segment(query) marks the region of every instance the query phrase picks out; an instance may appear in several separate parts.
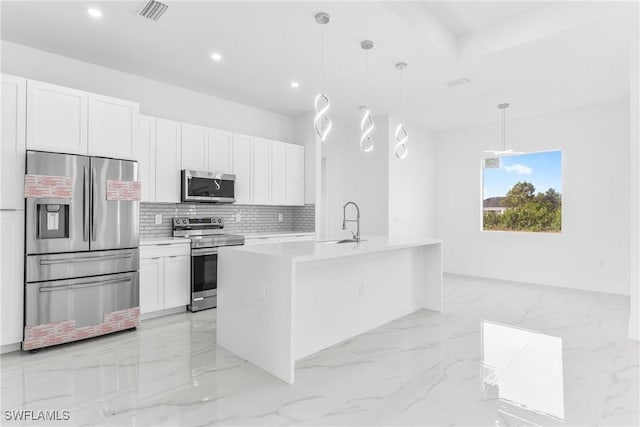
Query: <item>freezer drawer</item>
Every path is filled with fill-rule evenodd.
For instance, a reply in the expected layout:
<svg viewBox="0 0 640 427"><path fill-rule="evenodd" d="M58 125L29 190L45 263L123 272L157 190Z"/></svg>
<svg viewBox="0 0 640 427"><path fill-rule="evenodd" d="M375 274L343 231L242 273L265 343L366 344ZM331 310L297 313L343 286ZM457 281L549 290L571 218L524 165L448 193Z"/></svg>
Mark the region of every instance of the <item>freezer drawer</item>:
<svg viewBox="0 0 640 427"><path fill-rule="evenodd" d="M103 324L106 315L111 313L134 308L139 306L139 278L138 271L134 272L78 279L33 283L26 283L26 306L25 327L29 327L67 321L75 321L75 328Z"/></svg>
<svg viewBox="0 0 640 427"><path fill-rule="evenodd" d="M139 249L134 249L84 252L76 253L67 253L43 255L29 255L26 260L27 282L38 282L109 274L134 271L139 270Z"/></svg>

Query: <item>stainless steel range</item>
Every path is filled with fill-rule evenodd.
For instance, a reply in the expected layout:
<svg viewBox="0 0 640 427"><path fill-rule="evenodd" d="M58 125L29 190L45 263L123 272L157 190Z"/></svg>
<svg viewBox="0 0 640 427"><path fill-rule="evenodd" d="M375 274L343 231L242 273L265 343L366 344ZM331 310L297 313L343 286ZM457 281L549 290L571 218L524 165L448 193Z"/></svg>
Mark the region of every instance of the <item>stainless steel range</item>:
<svg viewBox="0 0 640 427"><path fill-rule="evenodd" d="M217 277L218 247L244 245L244 236L224 234L224 225L222 217L175 217L173 221L173 237L187 237L191 239L191 304L187 307L191 312L217 307Z"/></svg>

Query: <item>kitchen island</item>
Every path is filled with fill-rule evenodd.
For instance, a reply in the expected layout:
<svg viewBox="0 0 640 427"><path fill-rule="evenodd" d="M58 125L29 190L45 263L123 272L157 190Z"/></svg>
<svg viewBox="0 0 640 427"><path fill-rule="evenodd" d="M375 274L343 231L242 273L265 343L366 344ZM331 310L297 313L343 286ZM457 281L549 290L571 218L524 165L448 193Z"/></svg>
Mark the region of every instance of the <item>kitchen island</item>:
<svg viewBox="0 0 640 427"><path fill-rule="evenodd" d="M217 343L221 346L290 384L294 382L296 360L401 317L420 309L442 311L442 254L441 241L433 239L422 240L387 237L371 237L358 243L304 242L282 243L220 248L218 262Z"/></svg>

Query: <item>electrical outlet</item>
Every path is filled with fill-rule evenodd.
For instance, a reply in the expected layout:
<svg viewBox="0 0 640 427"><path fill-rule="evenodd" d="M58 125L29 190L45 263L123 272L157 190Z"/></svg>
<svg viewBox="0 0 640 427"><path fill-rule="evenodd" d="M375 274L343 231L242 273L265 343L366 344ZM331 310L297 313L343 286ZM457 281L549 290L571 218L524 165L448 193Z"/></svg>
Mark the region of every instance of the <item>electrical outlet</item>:
<svg viewBox="0 0 640 427"><path fill-rule="evenodd" d="M278 221L281 222L283 221L283 213L278 213Z"/></svg>
<svg viewBox="0 0 640 427"><path fill-rule="evenodd" d="M162 224L162 215L160 214L156 214L155 217L155 224L158 225Z"/></svg>
<svg viewBox="0 0 640 427"><path fill-rule="evenodd" d="M606 261L603 259L601 259L598 264L600 269L604 269L606 266Z"/></svg>
<svg viewBox="0 0 640 427"><path fill-rule="evenodd" d="M237 223L241 222L241 213L236 213L235 216L235 222Z"/></svg>

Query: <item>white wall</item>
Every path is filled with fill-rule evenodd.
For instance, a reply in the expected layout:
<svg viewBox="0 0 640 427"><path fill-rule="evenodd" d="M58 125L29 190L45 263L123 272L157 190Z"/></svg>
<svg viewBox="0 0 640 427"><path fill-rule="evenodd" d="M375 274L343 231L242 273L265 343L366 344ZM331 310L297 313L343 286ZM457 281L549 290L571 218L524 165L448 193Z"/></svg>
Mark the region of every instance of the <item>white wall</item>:
<svg viewBox="0 0 640 427"><path fill-rule="evenodd" d="M293 143L293 121L290 117L211 96L146 78L39 50L2 40L1 46L1 68L2 72L138 102L144 114L226 130L274 139Z"/></svg>
<svg viewBox="0 0 640 427"><path fill-rule="evenodd" d="M435 195L435 147L434 138L431 132L409 123L403 123L409 137L407 144L409 150L406 159L398 160L395 155L395 131L400 121L393 117L389 117L388 131L389 189L389 235L394 236L419 237L433 237L435 232L435 209L434 205Z"/></svg>
<svg viewBox="0 0 640 427"><path fill-rule="evenodd" d="M640 236L640 114L640 53L640 36L636 35L631 45L630 66L630 161L631 176L630 197L631 202L630 227L631 242L630 261L631 270L630 277L630 288L631 304L629 330L629 337L636 340L640 340Z"/></svg>
<svg viewBox="0 0 640 427"><path fill-rule="evenodd" d="M450 131L436 135L436 235L444 240L444 267L446 272L622 294L629 294L630 163L629 158L629 103L620 102L516 120L507 120L507 143L515 149L525 151L563 149L563 229L561 234L494 232L481 232L481 150L496 147L500 140L500 124Z"/></svg>
<svg viewBox="0 0 640 427"><path fill-rule="evenodd" d="M385 117L375 118L376 124L373 136L376 145L371 152L365 153L360 150L359 142L360 132L359 126L360 120L357 112L350 114L331 116L333 127L326 141L322 143L322 156L327 156L328 195L329 193L328 222L329 226L328 233L322 235L330 239L351 237L350 232L341 230L343 214L342 206L348 201L353 201L358 204L361 214L361 236L366 239L367 235L388 235L388 143L387 138L388 121ZM351 205L347 212L348 218L355 218L355 210ZM356 223L348 223L348 229L355 229Z"/></svg>

